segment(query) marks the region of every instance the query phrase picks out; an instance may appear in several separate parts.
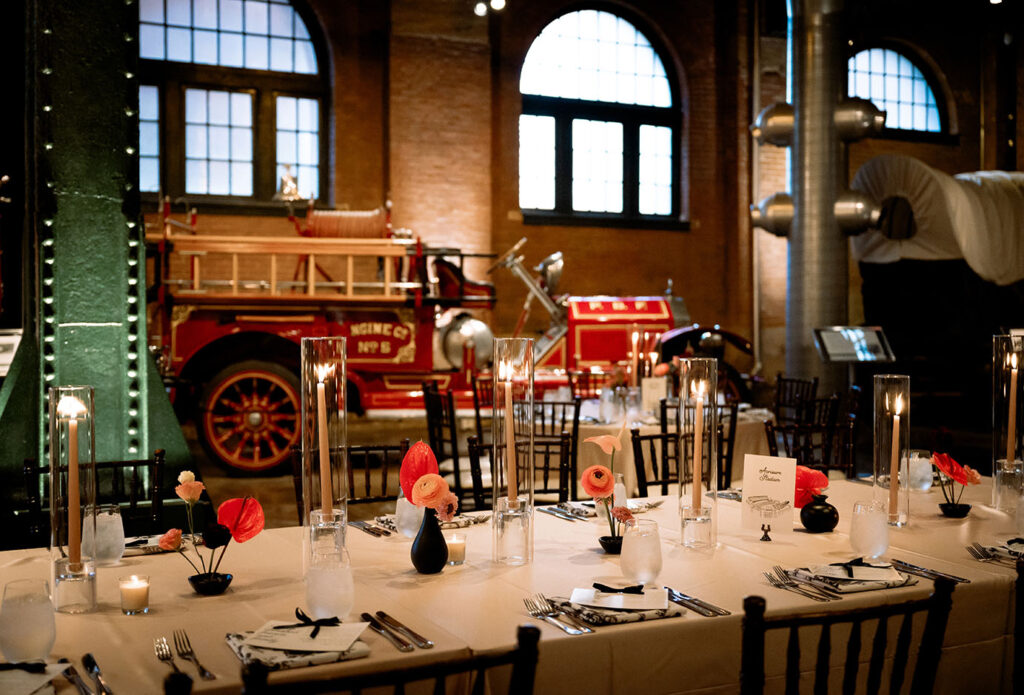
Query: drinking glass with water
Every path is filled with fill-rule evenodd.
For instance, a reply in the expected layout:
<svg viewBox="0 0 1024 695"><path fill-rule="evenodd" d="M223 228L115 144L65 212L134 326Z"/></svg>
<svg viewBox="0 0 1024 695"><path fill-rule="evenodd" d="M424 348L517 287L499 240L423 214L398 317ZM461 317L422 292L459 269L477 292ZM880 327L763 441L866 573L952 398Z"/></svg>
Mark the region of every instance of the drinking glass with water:
<svg viewBox="0 0 1024 695"><path fill-rule="evenodd" d="M887 505L879 501L857 501L854 505L851 523L850 540L854 552L865 558L877 558L888 549L889 541L888 512Z"/></svg>
<svg viewBox="0 0 1024 695"><path fill-rule="evenodd" d="M652 582L660 573L662 566L662 556L658 526L655 521L634 519L627 522L623 538L621 552L621 568L624 575L635 583L646 584Z"/></svg>
<svg viewBox="0 0 1024 695"><path fill-rule="evenodd" d="M43 661L48 655L55 641L56 631L53 605L50 598L47 580L41 579L22 579L8 582L4 588L3 599L0 605L0 649L9 662Z"/></svg>

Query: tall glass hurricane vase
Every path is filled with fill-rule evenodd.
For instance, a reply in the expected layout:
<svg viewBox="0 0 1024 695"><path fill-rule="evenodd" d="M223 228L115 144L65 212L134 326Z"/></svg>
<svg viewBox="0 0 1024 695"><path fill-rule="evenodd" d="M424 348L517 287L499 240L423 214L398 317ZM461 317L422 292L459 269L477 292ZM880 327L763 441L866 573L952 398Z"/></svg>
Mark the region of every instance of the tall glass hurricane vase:
<svg viewBox="0 0 1024 695"><path fill-rule="evenodd" d="M494 399L492 423L492 471L494 510L492 517L493 559L498 564L519 565L531 562L533 555L533 443L534 370L533 339L494 339Z"/></svg>
<svg viewBox="0 0 1024 695"><path fill-rule="evenodd" d="M874 481L875 499L886 506L889 525L900 527L909 524L909 488L910 378L905 375L882 375L874 375Z"/></svg>
<svg viewBox="0 0 1024 695"><path fill-rule="evenodd" d="M303 518L310 531L303 566L308 568L313 555L338 552L343 548L346 528L348 486L346 452L346 339L342 337L303 338L301 342L301 390Z"/></svg>
<svg viewBox="0 0 1024 695"><path fill-rule="evenodd" d="M681 421L680 434L681 465L679 470L680 490L679 503L682 545L687 549L710 551L717 545L717 482L718 478L717 435L717 361L713 358L682 359L681 372L679 417Z"/></svg>
<svg viewBox="0 0 1024 695"><path fill-rule="evenodd" d="M1021 410L1024 405L1021 400L1022 387L1020 370L1024 368L1024 336L997 335L993 337L993 363L992 367L993 389L992 452L993 464L993 494L992 505L1001 510L1011 512L1015 511L1024 476L1024 466L1020 454L1021 426Z"/></svg>
<svg viewBox="0 0 1024 695"><path fill-rule="evenodd" d="M96 608L95 548L96 526L96 503L94 405L93 388L88 386L63 386L50 389L48 393L49 424L50 506L51 535L50 544L54 608L60 612L71 613L90 612Z"/></svg>

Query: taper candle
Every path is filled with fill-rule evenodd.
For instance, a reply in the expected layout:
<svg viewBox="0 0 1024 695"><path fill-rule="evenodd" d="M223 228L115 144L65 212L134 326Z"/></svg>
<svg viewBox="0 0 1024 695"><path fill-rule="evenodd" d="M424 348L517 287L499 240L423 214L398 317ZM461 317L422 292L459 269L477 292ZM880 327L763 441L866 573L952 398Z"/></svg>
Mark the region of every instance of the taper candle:
<svg viewBox="0 0 1024 695"><path fill-rule="evenodd" d="M1017 385L1018 373L1017 356L1015 352L1010 357L1011 376L1010 383L1007 438L1006 443L1006 464L1012 464L1016 459L1016 427Z"/></svg>
<svg viewBox="0 0 1024 695"><path fill-rule="evenodd" d="M639 362L639 331L633 331L631 339L631 367L630 384L633 386L637 386L639 382L637 374Z"/></svg>
<svg viewBox="0 0 1024 695"><path fill-rule="evenodd" d="M519 505L514 424L513 399L513 368L511 363L506 362L499 366L499 377L504 383L504 387L506 458L506 478L508 505L510 509L518 509Z"/></svg>
<svg viewBox="0 0 1024 695"><path fill-rule="evenodd" d="M57 407L58 416L68 417L68 554L69 562L73 565L79 565L81 561L81 512L79 472L78 429L77 417L86 411L85 405L79 400L71 396L64 396L59 401Z"/></svg>
<svg viewBox="0 0 1024 695"><path fill-rule="evenodd" d="M694 514L699 515L701 507L702 481L703 438L704 402L704 394L705 386L703 381L697 381L693 387L695 401L694 448L691 502Z"/></svg>
<svg viewBox="0 0 1024 695"><path fill-rule="evenodd" d="M899 448L900 414L902 410L902 395L896 397L893 410L893 424L891 446L891 455L889 485L889 521L898 521L899 459Z"/></svg>
<svg viewBox="0 0 1024 695"><path fill-rule="evenodd" d="M317 420L320 473L321 506L322 518L325 522L331 520L333 513L333 499L331 479L329 442L328 433L325 378L333 372L333 367L328 365L318 365L316 370L318 378L317 389L317 400L318 416Z"/></svg>

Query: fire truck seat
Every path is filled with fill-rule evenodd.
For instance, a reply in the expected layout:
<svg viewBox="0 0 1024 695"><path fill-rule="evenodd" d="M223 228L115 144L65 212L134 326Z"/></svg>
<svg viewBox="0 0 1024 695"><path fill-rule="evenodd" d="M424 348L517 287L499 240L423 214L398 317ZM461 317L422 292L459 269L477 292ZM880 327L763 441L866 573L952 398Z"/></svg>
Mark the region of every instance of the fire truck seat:
<svg viewBox="0 0 1024 695"><path fill-rule="evenodd" d="M324 238L387 238L390 232L387 211L383 208L366 211L332 210L317 210L310 208L307 212L305 227L298 230L300 235Z"/></svg>
<svg viewBox="0 0 1024 695"><path fill-rule="evenodd" d="M442 258L436 258L434 262L434 268L438 281L439 293L442 298L451 298L455 299L465 297L480 298L482 305L485 301L487 309L493 308L495 299L495 289L493 284L470 280L465 277L460 267L453 263Z"/></svg>

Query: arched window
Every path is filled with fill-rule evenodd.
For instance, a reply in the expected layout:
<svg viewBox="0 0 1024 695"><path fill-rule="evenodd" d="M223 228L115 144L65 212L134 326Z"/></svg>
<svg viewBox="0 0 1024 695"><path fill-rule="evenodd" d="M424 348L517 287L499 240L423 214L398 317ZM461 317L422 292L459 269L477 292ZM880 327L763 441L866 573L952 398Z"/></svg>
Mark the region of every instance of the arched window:
<svg viewBox="0 0 1024 695"><path fill-rule="evenodd" d="M870 48L858 52L848 59L848 95L867 98L887 113L885 126L886 130L901 130L940 133L945 131L942 117L932 88L924 74L909 58L893 49L883 48Z"/></svg>
<svg viewBox="0 0 1024 695"><path fill-rule="evenodd" d="M300 195L316 198L327 189L325 108L327 89L318 67L323 57L301 15L287 0L143 0L139 3L140 107L140 191L145 192L163 191L173 196L218 196L225 204L241 198L247 203L272 199L282 174L289 170L296 178Z"/></svg>
<svg viewBox="0 0 1024 695"><path fill-rule="evenodd" d="M679 118L675 106L677 89L653 43L628 20L606 11L582 10L564 14L547 25L531 44L521 72L522 113L519 124L519 201L525 217L546 221L549 217L569 221L665 221L679 216L678 181Z"/></svg>

